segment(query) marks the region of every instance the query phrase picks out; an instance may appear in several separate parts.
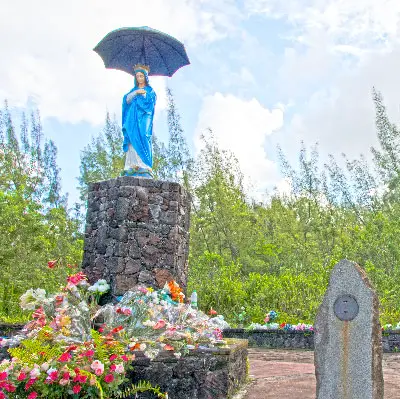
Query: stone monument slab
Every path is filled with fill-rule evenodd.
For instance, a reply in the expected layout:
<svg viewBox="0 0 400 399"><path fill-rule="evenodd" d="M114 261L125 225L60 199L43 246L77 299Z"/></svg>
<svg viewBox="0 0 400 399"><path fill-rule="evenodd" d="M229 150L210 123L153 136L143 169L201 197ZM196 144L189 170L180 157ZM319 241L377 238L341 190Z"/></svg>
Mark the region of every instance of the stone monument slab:
<svg viewBox="0 0 400 399"><path fill-rule="evenodd" d="M315 324L315 370L317 382L317 399L383 399L383 388L381 327L379 323L379 304L377 296L363 269L355 263L343 260L336 265L332 271L328 288L318 312Z"/></svg>

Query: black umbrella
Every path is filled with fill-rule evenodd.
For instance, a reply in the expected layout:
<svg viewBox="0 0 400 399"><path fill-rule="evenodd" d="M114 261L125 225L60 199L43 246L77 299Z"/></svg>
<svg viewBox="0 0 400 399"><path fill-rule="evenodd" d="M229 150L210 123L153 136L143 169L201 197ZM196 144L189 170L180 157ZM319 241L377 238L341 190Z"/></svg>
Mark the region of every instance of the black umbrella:
<svg viewBox="0 0 400 399"><path fill-rule="evenodd" d="M144 64L150 68L150 75L168 76L171 77L180 67L190 64L184 45L176 39L171 36L164 33L148 27L138 27L136 28L122 28L111 32L102 39L94 49L100 56L103 60L106 68L122 70L130 74L134 75L133 66L137 64Z"/></svg>

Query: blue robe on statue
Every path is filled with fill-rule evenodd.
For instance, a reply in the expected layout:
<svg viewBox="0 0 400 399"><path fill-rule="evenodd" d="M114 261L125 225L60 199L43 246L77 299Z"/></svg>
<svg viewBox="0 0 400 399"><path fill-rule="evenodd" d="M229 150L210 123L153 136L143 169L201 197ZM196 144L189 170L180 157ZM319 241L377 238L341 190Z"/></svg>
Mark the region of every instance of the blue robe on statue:
<svg viewBox="0 0 400 399"><path fill-rule="evenodd" d="M147 85L143 88L146 92L146 95L140 94L136 94L128 104L127 97L134 91L140 89L136 84L133 89L123 97L122 112L122 130L124 139L123 144L123 149L126 154L129 148L130 143L144 165L145 164L151 170L153 164L152 143L152 137L153 121L156 99L156 95L151 86Z"/></svg>

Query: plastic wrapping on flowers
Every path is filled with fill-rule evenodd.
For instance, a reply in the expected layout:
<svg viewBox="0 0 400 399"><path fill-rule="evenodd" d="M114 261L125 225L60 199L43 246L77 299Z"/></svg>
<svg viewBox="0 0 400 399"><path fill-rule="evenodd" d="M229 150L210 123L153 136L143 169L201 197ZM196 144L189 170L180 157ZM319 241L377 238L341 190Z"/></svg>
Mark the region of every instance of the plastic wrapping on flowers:
<svg viewBox="0 0 400 399"><path fill-rule="evenodd" d="M191 307L191 305L183 303L183 297L174 297L170 282L161 290L154 291L153 289L140 286L131 291L127 292L116 306L108 305L103 306L96 314L96 318L102 321L102 329L106 334L122 326L121 335L128 343L128 351L143 350L149 358L156 356L160 350L169 350L181 353L199 347L212 347L225 344L222 338L222 329L230 327L221 316L211 318L201 311Z"/></svg>
<svg viewBox="0 0 400 399"><path fill-rule="evenodd" d="M264 320L265 324L251 323L248 327L249 330L282 330L290 332L291 331L307 331L305 332L313 331L313 325L309 324L300 323L296 324L282 323L277 323L279 316L278 312L272 310L267 313Z"/></svg>

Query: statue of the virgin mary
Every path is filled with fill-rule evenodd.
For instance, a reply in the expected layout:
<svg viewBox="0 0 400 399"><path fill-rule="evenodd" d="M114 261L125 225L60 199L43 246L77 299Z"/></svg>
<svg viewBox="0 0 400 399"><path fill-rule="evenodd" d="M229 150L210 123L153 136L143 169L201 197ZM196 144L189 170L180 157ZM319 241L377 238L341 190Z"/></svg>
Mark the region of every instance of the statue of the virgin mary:
<svg viewBox="0 0 400 399"><path fill-rule="evenodd" d="M156 95L149 83L148 75L150 69L144 65L135 65L134 70L135 81L133 89L123 97L122 112L122 130L124 139L123 144L123 149L126 154L124 171L123 175L152 178L153 155L152 152L152 137L153 121L156 99Z"/></svg>

